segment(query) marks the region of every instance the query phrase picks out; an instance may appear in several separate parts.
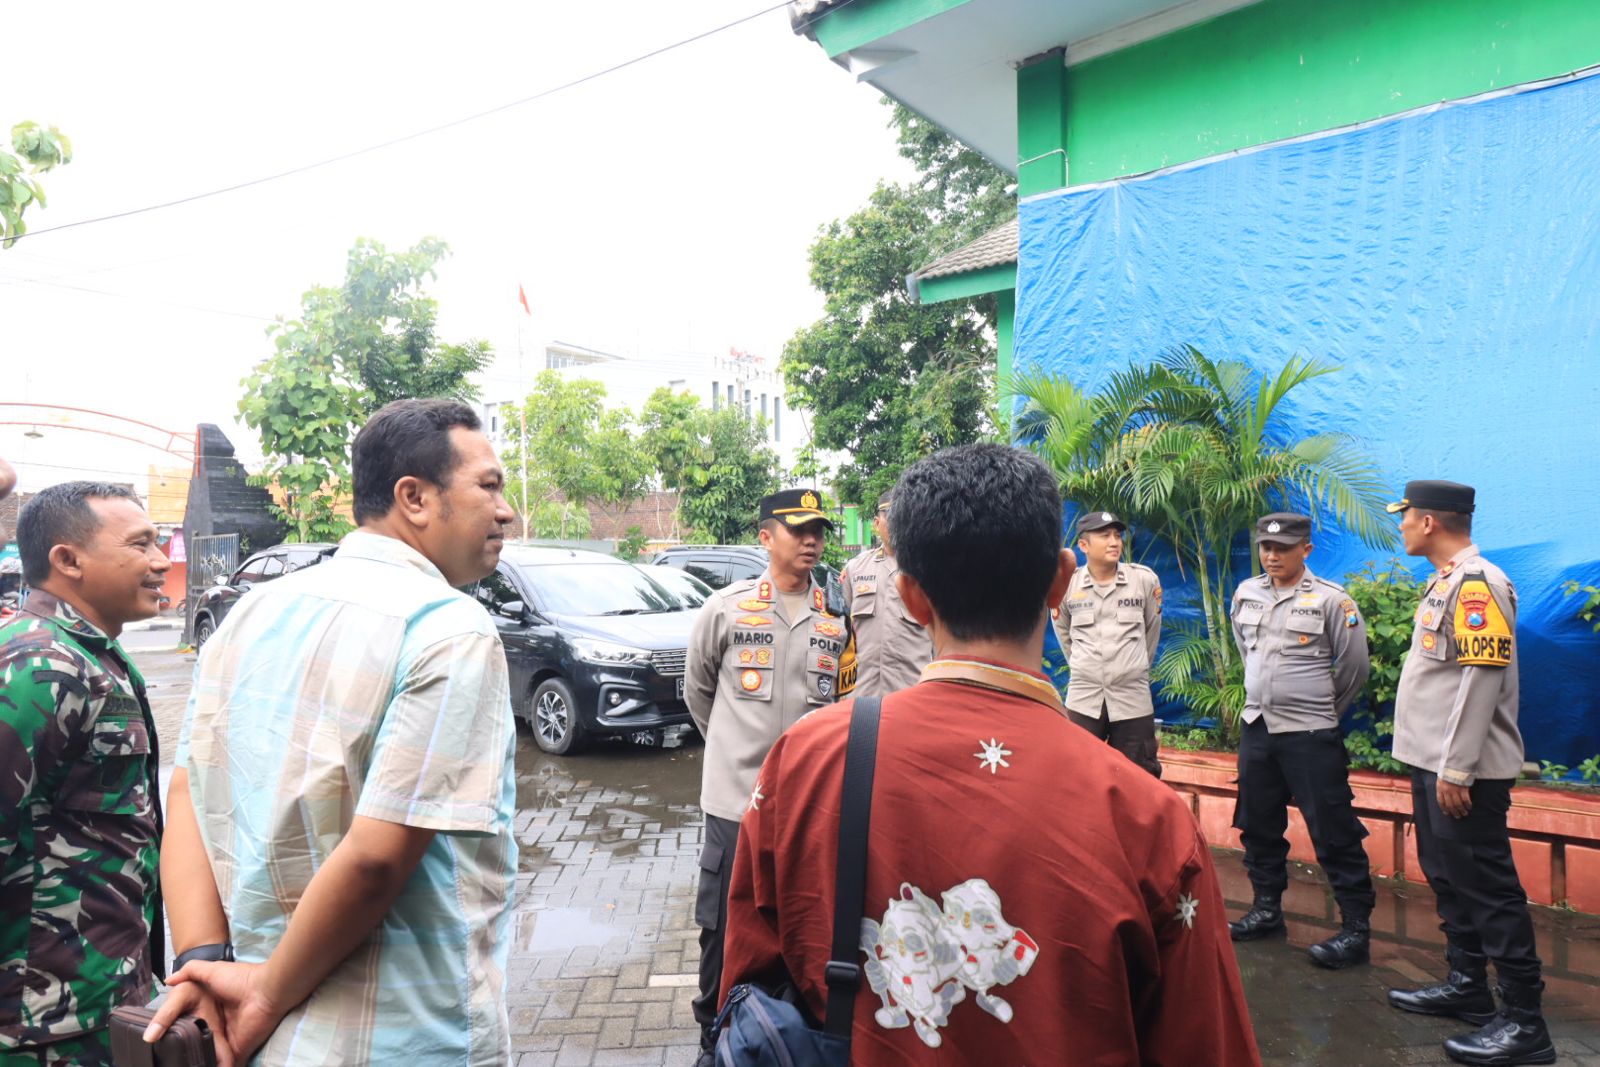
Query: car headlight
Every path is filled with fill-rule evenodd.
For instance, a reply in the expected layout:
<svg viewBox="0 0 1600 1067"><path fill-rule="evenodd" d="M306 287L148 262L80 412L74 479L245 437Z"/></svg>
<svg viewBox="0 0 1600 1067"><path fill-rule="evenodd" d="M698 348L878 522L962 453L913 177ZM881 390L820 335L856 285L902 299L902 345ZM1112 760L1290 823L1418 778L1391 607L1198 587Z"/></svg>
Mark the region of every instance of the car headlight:
<svg viewBox="0 0 1600 1067"><path fill-rule="evenodd" d="M571 641L577 658L590 662L620 665L648 665L650 661L650 651L617 643L588 638L578 638Z"/></svg>

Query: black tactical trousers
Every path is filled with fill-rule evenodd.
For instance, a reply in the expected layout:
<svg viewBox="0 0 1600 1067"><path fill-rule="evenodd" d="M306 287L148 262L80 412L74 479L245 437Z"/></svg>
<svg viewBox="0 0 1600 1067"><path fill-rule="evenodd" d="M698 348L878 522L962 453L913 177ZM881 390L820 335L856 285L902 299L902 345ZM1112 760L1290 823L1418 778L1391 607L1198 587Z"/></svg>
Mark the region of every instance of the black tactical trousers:
<svg viewBox="0 0 1600 1067"><path fill-rule="evenodd" d="M1102 702L1101 716L1097 719L1071 711L1067 712L1071 720L1124 755L1158 779L1163 775L1158 756L1158 743L1154 714L1126 720L1114 721L1110 719L1108 707Z"/></svg>
<svg viewBox="0 0 1600 1067"><path fill-rule="evenodd" d="M1526 897L1515 868L1507 828L1512 782L1508 780L1478 780L1470 789L1471 811L1461 820L1449 816L1438 806L1436 774L1413 768L1412 787L1419 859L1435 898L1442 929L1451 945L1493 959L1500 977L1517 983L1534 983L1540 980L1541 968Z"/></svg>
<svg viewBox="0 0 1600 1067"><path fill-rule="evenodd" d="M1263 717L1244 726L1239 749L1239 792L1233 825L1241 831L1247 872L1258 895L1280 896L1288 884L1287 859L1290 847L1286 837L1289 803L1296 803L1305 821L1317 856L1345 920L1367 920L1376 901L1367 856L1361 842L1368 833L1354 813L1348 778L1348 757L1339 730L1332 728L1271 734Z"/></svg>
<svg viewBox="0 0 1600 1067"><path fill-rule="evenodd" d="M703 1042L717 1014L722 976L727 908L732 865L739 832L739 822L706 814L705 818L704 837L694 918L700 929L699 993L692 1003L693 1015L703 1032Z"/></svg>

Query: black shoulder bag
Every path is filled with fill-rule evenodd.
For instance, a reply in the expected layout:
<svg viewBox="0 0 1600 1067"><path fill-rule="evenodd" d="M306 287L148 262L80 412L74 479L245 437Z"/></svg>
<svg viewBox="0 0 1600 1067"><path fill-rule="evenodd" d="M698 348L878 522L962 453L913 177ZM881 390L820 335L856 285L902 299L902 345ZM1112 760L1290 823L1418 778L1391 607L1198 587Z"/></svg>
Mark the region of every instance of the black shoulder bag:
<svg viewBox="0 0 1600 1067"><path fill-rule="evenodd" d="M791 986L772 992L749 982L733 987L714 1025L720 1032L715 1050L718 1067L848 1067L854 1002L862 977L859 955L860 924L863 913L871 801L881 698L873 697L854 701L844 770L837 856L833 941L825 975L828 992L825 1024L819 1029L809 1020L802 996Z"/></svg>

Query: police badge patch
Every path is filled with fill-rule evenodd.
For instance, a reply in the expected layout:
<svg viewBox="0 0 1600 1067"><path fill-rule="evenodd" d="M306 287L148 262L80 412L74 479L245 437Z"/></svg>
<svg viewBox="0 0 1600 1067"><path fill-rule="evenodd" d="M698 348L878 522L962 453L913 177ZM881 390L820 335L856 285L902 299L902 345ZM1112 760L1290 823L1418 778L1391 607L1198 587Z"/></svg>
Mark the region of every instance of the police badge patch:
<svg viewBox="0 0 1600 1067"><path fill-rule="evenodd" d="M817 680L817 690L819 694L824 697L828 697L832 694L834 686L834 679L825 675L820 675Z"/></svg>

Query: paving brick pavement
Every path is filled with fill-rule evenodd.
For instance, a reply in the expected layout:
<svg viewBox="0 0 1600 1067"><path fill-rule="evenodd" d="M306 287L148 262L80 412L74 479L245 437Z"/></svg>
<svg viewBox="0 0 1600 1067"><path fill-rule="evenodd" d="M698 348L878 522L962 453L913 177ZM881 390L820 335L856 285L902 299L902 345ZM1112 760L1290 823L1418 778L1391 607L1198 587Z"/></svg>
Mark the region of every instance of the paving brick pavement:
<svg viewBox="0 0 1600 1067"><path fill-rule="evenodd" d="M696 802L702 748L692 745L668 751L611 746L563 761L526 750L519 755L519 837L524 851L510 975L513 1031L518 1067L552 1064L690 1065L697 1054L697 1034L690 1011L698 953L692 910L697 877L701 819ZM1300 867L1285 902L1291 918L1289 939L1238 946L1241 969L1266 1067L1331 1064L1341 1067L1433 1066L1448 1063L1439 1043L1465 1028L1454 1021L1407 1015L1386 1006L1387 988L1433 981L1440 975L1441 947L1431 896L1423 886L1380 881L1372 965L1341 972L1322 971L1308 962L1303 949L1337 928L1337 911L1317 872ZM1592 917L1535 907L1540 948L1548 965L1547 1007L1563 1065L1600 1067L1600 922ZM1251 891L1237 854L1218 852L1215 856L1231 914L1242 911Z"/></svg>
<svg viewBox="0 0 1600 1067"><path fill-rule="evenodd" d="M522 852L509 975L513 1043L517 1067L556 1065L690 1065L698 1054L698 1033L690 1009L699 957L698 930L692 920L702 826L697 800L699 747L665 751L612 746L588 756L556 761L529 753L519 763L517 835Z"/></svg>

